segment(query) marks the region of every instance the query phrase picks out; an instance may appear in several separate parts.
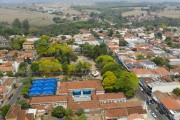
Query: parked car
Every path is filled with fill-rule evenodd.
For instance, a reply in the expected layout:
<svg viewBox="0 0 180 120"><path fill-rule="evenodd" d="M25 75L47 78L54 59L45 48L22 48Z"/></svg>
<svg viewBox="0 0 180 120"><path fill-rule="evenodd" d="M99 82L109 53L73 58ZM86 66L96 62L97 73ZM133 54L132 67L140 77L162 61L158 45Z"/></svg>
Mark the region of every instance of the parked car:
<svg viewBox="0 0 180 120"><path fill-rule="evenodd" d="M153 112L150 114L155 118L156 118L156 114Z"/></svg>
<svg viewBox="0 0 180 120"><path fill-rule="evenodd" d="M11 94L8 98L9 101L13 96L13 94Z"/></svg>

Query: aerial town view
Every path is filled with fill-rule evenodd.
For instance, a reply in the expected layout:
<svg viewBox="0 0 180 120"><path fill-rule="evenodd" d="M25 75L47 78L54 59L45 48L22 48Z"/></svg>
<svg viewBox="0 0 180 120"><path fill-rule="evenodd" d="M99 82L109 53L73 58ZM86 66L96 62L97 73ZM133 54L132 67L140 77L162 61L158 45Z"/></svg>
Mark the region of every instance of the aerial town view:
<svg viewBox="0 0 180 120"><path fill-rule="evenodd" d="M180 120L180 0L83 0L0 0L0 120Z"/></svg>

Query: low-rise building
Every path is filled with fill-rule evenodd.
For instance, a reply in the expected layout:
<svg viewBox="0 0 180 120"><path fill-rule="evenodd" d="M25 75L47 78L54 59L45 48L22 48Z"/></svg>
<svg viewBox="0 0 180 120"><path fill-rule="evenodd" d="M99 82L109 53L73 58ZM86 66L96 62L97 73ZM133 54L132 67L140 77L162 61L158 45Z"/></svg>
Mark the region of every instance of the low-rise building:
<svg viewBox="0 0 180 120"><path fill-rule="evenodd" d="M35 120L35 115L33 113L29 113L24 110L22 110L20 106L12 106L8 112L5 118L7 120Z"/></svg>
<svg viewBox="0 0 180 120"><path fill-rule="evenodd" d="M26 50L31 50L35 49L34 45L34 41L25 41L23 44L23 49Z"/></svg>

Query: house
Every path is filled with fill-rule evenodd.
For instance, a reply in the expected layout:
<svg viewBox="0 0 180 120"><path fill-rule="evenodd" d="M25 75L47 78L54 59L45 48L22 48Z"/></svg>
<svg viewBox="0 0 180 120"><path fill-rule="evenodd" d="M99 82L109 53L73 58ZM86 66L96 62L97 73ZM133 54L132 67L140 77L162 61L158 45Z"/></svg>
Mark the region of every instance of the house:
<svg viewBox="0 0 180 120"><path fill-rule="evenodd" d="M5 67L1 65L0 66L0 72L2 72L5 76L7 72L11 72L15 73L15 69L11 66Z"/></svg>
<svg viewBox="0 0 180 120"><path fill-rule="evenodd" d="M128 116L128 120L144 120L145 118L144 119L143 115L135 113L136 114L131 114Z"/></svg>
<svg viewBox="0 0 180 120"><path fill-rule="evenodd" d="M52 105L54 107L59 106L63 106L65 109L67 106L67 96L41 96L37 97L32 97L29 102L31 104L29 105L37 106L41 105L46 106L51 106Z"/></svg>
<svg viewBox="0 0 180 120"><path fill-rule="evenodd" d="M90 90L91 92L94 91L97 95L100 94L104 94L105 91L104 90L101 84L101 81L99 80L88 80L84 81L79 81L65 82L61 82L61 88L59 90L60 94L65 94L67 95L69 93L73 94L73 91L80 90L77 92L81 92L80 93L84 90Z"/></svg>
<svg viewBox="0 0 180 120"><path fill-rule="evenodd" d="M107 120L126 120L129 118L127 117L133 114L139 114L143 116L145 118L147 118L147 115L146 110L141 107L124 107L122 108L116 108L106 109L103 111L104 115L104 119Z"/></svg>
<svg viewBox="0 0 180 120"><path fill-rule="evenodd" d="M148 83L148 87L151 92L158 91L156 90L163 92L163 93L166 92L171 92L174 90L172 89L179 88L180 88L180 83L178 82L170 82L158 81L154 81L156 82Z"/></svg>
<svg viewBox="0 0 180 120"><path fill-rule="evenodd" d="M125 98L124 93L107 93L98 95L97 96L100 103L105 103L116 102L114 103L119 102L126 102L126 96Z"/></svg>
<svg viewBox="0 0 180 120"><path fill-rule="evenodd" d="M27 113L24 109L23 111L20 106L12 106L8 112L5 118L7 120L35 120L35 116L34 118L35 115L31 113Z"/></svg>
<svg viewBox="0 0 180 120"><path fill-rule="evenodd" d="M134 73L139 77L157 77L156 73L150 70L142 68L136 69L138 68L133 68L132 71Z"/></svg>
<svg viewBox="0 0 180 120"><path fill-rule="evenodd" d="M168 64L172 65L175 65L180 66L180 59L169 59L170 63Z"/></svg>
<svg viewBox="0 0 180 120"><path fill-rule="evenodd" d="M16 82L16 79L12 78L0 78L0 93L2 97L4 97L8 95L13 88L13 86Z"/></svg>
<svg viewBox="0 0 180 120"><path fill-rule="evenodd" d="M23 49L26 50L31 50L35 49L34 45L34 41L25 41L23 44Z"/></svg>
<svg viewBox="0 0 180 120"><path fill-rule="evenodd" d="M154 72L159 76L168 76L172 74L163 67L158 67L154 69Z"/></svg>
<svg viewBox="0 0 180 120"><path fill-rule="evenodd" d="M172 75L180 75L180 69L171 69L170 72Z"/></svg>
<svg viewBox="0 0 180 120"><path fill-rule="evenodd" d="M140 63L143 67L147 69L147 68L152 69L156 68L157 66L154 62L150 61L145 61Z"/></svg>
<svg viewBox="0 0 180 120"><path fill-rule="evenodd" d="M173 98L167 97L168 98L164 98L160 99L160 103L158 103L158 109L159 107L161 111L166 115L167 115L170 120L179 120L180 116L180 100L174 100Z"/></svg>

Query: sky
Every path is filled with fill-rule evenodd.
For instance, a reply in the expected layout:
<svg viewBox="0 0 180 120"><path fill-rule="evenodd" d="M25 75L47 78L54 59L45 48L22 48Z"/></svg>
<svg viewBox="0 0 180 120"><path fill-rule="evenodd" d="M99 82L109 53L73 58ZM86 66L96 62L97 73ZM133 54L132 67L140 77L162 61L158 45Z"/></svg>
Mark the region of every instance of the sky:
<svg viewBox="0 0 180 120"><path fill-rule="evenodd" d="M36 2L34 3L39 2L101 2L106 1L107 2L122 1L137 2L180 2L180 0L0 0L0 3L29 3Z"/></svg>

